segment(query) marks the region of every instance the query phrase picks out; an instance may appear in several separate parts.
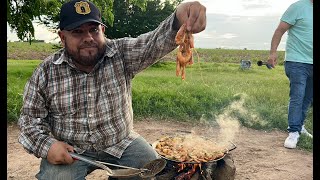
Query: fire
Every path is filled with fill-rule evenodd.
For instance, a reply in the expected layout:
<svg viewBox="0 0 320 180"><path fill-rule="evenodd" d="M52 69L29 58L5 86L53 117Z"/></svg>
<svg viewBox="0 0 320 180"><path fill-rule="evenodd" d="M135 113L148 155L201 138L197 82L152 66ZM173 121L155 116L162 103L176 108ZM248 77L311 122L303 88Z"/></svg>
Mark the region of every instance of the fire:
<svg viewBox="0 0 320 180"><path fill-rule="evenodd" d="M189 174L193 175L195 172L198 166L199 167L201 166L199 164L195 164L191 167L193 168L189 171L188 170L188 174ZM190 175L190 177L191 177L191 176Z"/></svg>
<svg viewBox="0 0 320 180"><path fill-rule="evenodd" d="M178 172L179 172L186 168L186 164L185 163L181 163L179 164L178 165Z"/></svg>
<svg viewBox="0 0 320 180"><path fill-rule="evenodd" d="M198 169L199 169L199 172L202 173L201 167L201 163L190 164L188 163L179 163L177 169L178 169L177 172L181 172L175 179L177 180L182 179L180 180L185 179L191 179L191 177L195 174ZM187 171L184 173L180 171L182 171L185 170Z"/></svg>

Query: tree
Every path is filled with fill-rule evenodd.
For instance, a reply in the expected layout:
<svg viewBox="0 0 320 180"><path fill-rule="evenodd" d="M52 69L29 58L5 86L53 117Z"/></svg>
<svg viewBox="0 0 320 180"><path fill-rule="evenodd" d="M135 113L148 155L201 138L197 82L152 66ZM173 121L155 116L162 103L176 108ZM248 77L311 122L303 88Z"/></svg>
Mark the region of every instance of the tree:
<svg viewBox="0 0 320 180"><path fill-rule="evenodd" d="M10 27L16 32L19 39L22 40L27 40L31 41L34 37L34 27L32 23L35 21L45 25L50 28L54 30L58 29L59 14L62 4L68 0L7 0L7 21ZM114 17L113 12L113 4L114 0L92 0L97 6L101 11L104 23L105 21L107 25L113 26ZM144 10L146 6L146 0L126 0L128 7L135 5L141 9Z"/></svg>
<svg viewBox="0 0 320 180"><path fill-rule="evenodd" d="M161 0L157 0L147 1L145 9L142 9L137 6L133 6L124 1L118 1L120 0L114 2L114 22L112 27L106 27L106 34L108 38L132 37L136 37L141 34L148 32L155 29L159 24L162 21L172 13L173 13L176 7L182 0L166 0L162 3Z"/></svg>

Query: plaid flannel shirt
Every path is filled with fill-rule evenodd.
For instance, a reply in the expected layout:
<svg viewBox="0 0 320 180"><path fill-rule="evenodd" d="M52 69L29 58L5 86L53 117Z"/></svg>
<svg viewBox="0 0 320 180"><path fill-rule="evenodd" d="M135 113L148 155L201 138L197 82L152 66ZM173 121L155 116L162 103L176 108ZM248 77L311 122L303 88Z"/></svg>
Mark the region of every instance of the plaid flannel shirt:
<svg viewBox="0 0 320 180"><path fill-rule="evenodd" d="M115 40L106 40L107 47L104 56L99 61L91 72L87 73L78 70L71 60L66 57L63 49L45 59L35 70L25 87L23 99L23 105L18 123L21 131L19 141L28 152L33 154L37 157L46 158L48 150L53 143L58 140L63 141L73 146L77 152L81 153L87 150L103 151L116 157L120 158L123 152L132 141L140 135L133 131L133 122L131 82L133 77L138 73L153 64L162 57L173 50L177 47L174 40L177 31L171 28L175 15L174 13L165 20L153 31L143 34L136 38L123 38Z"/></svg>

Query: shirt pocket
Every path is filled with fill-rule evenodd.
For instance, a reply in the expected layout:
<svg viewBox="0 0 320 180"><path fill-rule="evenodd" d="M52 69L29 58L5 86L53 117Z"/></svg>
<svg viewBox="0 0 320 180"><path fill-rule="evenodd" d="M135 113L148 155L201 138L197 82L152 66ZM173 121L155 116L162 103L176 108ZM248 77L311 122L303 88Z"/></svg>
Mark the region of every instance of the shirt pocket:
<svg viewBox="0 0 320 180"><path fill-rule="evenodd" d="M97 105L98 109L100 109L101 113L105 113L108 114L108 117L111 118L117 117L119 113L122 109L123 108L123 104L125 100L127 92L126 91L126 84L124 80L119 80L121 81L116 81L116 83L109 83L103 84L101 88L99 102Z"/></svg>
<svg viewBox="0 0 320 180"><path fill-rule="evenodd" d="M80 108L81 103L80 96L79 94L75 92L65 91L64 92L60 92L56 93L52 100L50 109L53 116L59 117L60 116L71 116L76 114Z"/></svg>

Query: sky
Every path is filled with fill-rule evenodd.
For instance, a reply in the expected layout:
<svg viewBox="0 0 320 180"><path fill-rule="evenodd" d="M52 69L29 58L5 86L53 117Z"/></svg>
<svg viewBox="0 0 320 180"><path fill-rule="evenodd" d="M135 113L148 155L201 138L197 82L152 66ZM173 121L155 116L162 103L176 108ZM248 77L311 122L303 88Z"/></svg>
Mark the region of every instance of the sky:
<svg viewBox="0 0 320 180"><path fill-rule="evenodd" d="M207 48L212 49L216 48L233 49L240 49L269 50L272 36L280 21L281 16L291 3L298 1L296 0L199 0L199 2L205 6L207 15L207 25L205 30L194 35L195 43L195 48ZM45 40L45 42L58 42L59 40L58 35L49 31L42 25L35 24L35 38L39 40ZM17 36L10 29L7 24L7 40L14 41L18 40ZM282 39L278 48L278 50L284 50L285 46L285 42L287 35L285 34ZM184 2L190 1L189 0L185 0Z"/></svg>

